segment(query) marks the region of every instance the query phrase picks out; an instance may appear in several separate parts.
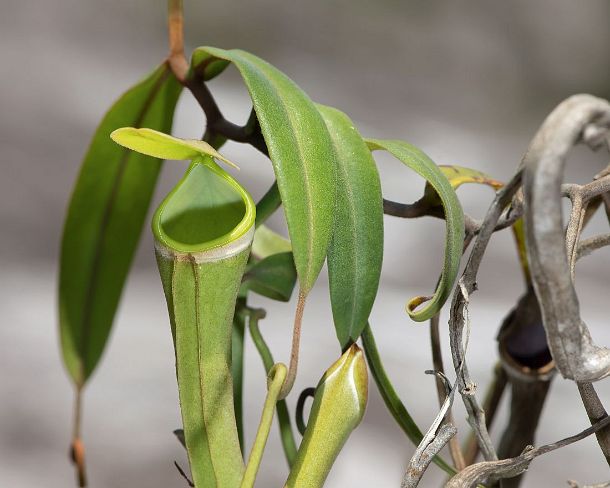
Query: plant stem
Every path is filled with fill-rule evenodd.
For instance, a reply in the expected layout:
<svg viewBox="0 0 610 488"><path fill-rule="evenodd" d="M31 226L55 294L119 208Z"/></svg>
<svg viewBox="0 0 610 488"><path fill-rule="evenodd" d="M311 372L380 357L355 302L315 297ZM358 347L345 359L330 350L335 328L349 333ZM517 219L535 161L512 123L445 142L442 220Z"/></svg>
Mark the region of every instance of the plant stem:
<svg viewBox="0 0 610 488"><path fill-rule="evenodd" d="M451 424L443 424L440 428L432 442L426 446L418 446L418 448L412 457L406 470L401 484L401 488L416 488L419 484L424 473L428 467L432 460L447 443L457 433L457 429Z"/></svg>
<svg viewBox="0 0 610 488"><path fill-rule="evenodd" d="M279 400L276 405L280 430L280 435L283 448L289 467L292 467L297 454L297 449L291 425L290 417L285 400ZM249 329L253 341L261 357L266 373L269 374L274 364L273 357L260 331L258 324L259 319L264 317L265 312L261 309L250 309Z"/></svg>
<svg viewBox="0 0 610 488"><path fill-rule="evenodd" d="M257 204L257 208L255 224L257 227L264 223L282 204L276 180L272 185L265 194L259 201Z"/></svg>
<svg viewBox="0 0 610 488"><path fill-rule="evenodd" d="M594 387L591 383L577 383L578 388L584 407L592 425L607 417L607 413ZM610 465L610 427L606 427L606 428L596 431L596 436L601 450L609 465Z"/></svg>
<svg viewBox="0 0 610 488"><path fill-rule="evenodd" d="M232 361L231 365L233 382L234 408L239 441L242 453L243 454L245 448L243 434L243 378L244 338L245 326L244 307L246 306L244 298L239 297L237 303L234 315L232 333Z"/></svg>
<svg viewBox="0 0 610 488"><path fill-rule="evenodd" d="M494 367L494 377L486 392L483 402L483 409L486 414L486 418L487 428L490 429L492 425L501 399L507 384L507 375L503 368L499 364ZM465 464L468 466L474 463L479 453L479 447L476 436L473 431L466 442L464 449Z"/></svg>
<svg viewBox="0 0 610 488"><path fill-rule="evenodd" d="M268 379L268 391L263 410L259 426L242 481L241 488L251 488L253 487L263 454L273 419L275 408L282 386L285 382L287 370L285 365L278 363L271 369Z"/></svg>
<svg viewBox="0 0 610 488"><path fill-rule="evenodd" d="M183 9L182 0L168 0L168 19L169 49L170 53L168 59L169 64L172 71L180 82L184 84L188 71L188 63L185 56L184 47L183 24Z"/></svg>
<svg viewBox="0 0 610 488"><path fill-rule="evenodd" d="M442 356L439 329L439 314L437 314L430 319L430 337L434 370L444 374L444 366ZM454 434L449 436L448 445L453 462L457 470L460 471L466 467L463 454L457 438ZM437 392L439 403L439 407L443 405L446 395L446 389L441 378L437 376L436 380ZM445 418L446 423L454 426L454 421L451 409L450 408Z"/></svg>
<svg viewBox="0 0 610 488"><path fill-rule="evenodd" d="M285 383L282 386L279 399L284 399L291 391L297 375L299 355L300 341L302 321L306 299L306 294L300 289L295 313L292 342L289 367Z"/></svg>
<svg viewBox="0 0 610 488"><path fill-rule="evenodd" d="M71 457L76 469L76 471L78 486L82 488L87 486L87 482L85 464L85 459L84 446L81 439L82 404L82 388L78 386L75 394L74 415L73 437L71 447Z"/></svg>

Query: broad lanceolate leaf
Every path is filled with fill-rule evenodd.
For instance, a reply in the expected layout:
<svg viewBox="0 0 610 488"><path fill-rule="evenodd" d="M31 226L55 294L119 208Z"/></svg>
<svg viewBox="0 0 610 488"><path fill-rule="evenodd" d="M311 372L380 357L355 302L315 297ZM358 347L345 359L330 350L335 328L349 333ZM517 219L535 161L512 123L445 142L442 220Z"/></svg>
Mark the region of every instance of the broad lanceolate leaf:
<svg viewBox="0 0 610 488"><path fill-rule="evenodd" d="M157 261L168 305L176 355L176 366L185 441L194 483L199 488L224 487L231 488L239 485L244 469L234 409L232 375L232 329L236 299L248 257L254 232L255 206L249 194L230 176L209 159L200 163L195 162L185 176L163 202L153 217L153 231L155 236Z"/></svg>
<svg viewBox="0 0 610 488"><path fill-rule="evenodd" d="M218 73L222 67L217 61L231 62L237 67L248 89L272 162L285 213L301 289L305 295L312 287L324 262L331 237L335 203L335 157L331 140L324 122L316 107L306 94L284 74L258 57L240 50L227 50L206 47L197 49L193 56L194 69L203 66L207 77ZM217 66L210 72L210 66Z"/></svg>
<svg viewBox="0 0 610 488"><path fill-rule="evenodd" d="M242 288L259 294L275 300L286 302L290 300L296 281L296 272L293 257L291 252L285 252L269 256L264 259L254 263L248 268L244 276L244 281Z"/></svg>
<svg viewBox="0 0 610 488"><path fill-rule="evenodd" d="M171 130L174 109L181 88L165 63L155 70L152 74L125 93L108 112L97 129L85 158L70 201L62 238L59 278L59 313L62 353L68 372L78 386L82 386L94 369L102 353L110 331L123 286L139 239L161 164L160 160L134 153L115 144L109 137L111 132L122 126L145 126L167 131Z"/></svg>
<svg viewBox="0 0 610 488"><path fill-rule="evenodd" d="M285 485L286 488L322 488L336 458L352 432L360 423L364 415L368 397L368 375L363 353L357 345L353 344L324 374L317 386L306 429L295 460Z"/></svg>
<svg viewBox="0 0 610 488"><path fill-rule="evenodd" d="M367 323L378 290L383 254L383 201L379 175L370 151L350 119L343 113L333 108L317 105L329 130L337 158L337 200L334 229L328 256L328 266L331 302L336 333L342 348L357 340Z"/></svg>
<svg viewBox="0 0 610 488"><path fill-rule="evenodd" d="M462 208L455 192L447 178L432 160L421 150L403 141L371 139L367 141L371 151L382 149L388 151L395 157L422 176L426 181L430 183L441 199L445 214L446 226L446 239L444 264L441 276L435 294L431 297L418 296L410 300L407 305L407 312L414 321L423 321L429 319L440 310L448 297L458 273L463 246L464 232L464 218ZM430 302L420 311L415 310L419 305L428 301Z"/></svg>
<svg viewBox="0 0 610 488"><path fill-rule="evenodd" d="M125 147L143 154L163 159L188 160L193 160L205 156L209 156L236 168L238 167L219 153L216 149L206 142L201 140L182 139L148 128L144 128L122 127L112 132L110 136L117 143Z"/></svg>

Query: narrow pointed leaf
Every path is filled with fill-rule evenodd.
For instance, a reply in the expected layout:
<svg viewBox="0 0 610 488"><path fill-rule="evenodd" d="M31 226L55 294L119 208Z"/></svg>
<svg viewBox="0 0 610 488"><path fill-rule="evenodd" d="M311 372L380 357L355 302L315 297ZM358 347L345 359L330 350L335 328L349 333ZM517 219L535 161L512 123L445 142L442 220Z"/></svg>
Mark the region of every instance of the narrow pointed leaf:
<svg viewBox="0 0 610 488"><path fill-rule="evenodd" d="M199 140L184 139L173 137L169 135L149 128L144 128L122 127L112 132L110 136L117 143L125 147L146 155L156 157L154 158L181 160L193 160L202 156L208 156L221 161L237 169L235 164L224 157L213 147L205 141Z"/></svg>
<svg viewBox="0 0 610 488"><path fill-rule="evenodd" d="M166 131L171 131L173 112L181 89L165 63L149 76L125 93L110 109L97 129L82 165L68 208L62 239L59 278L59 316L62 352L68 372L78 386L82 386L95 368L105 347L123 287L139 239L162 161L146 156L136 154L115 144L109 136L112 131L124 125L151 127Z"/></svg>
<svg viewBox="0 0 610 488"><path fill-rule="evenodd" d="M322 488L337 456L354 429L360 424L365 412L368 396L368 375L363 353L357 345L353 344L324 374L317 386L306 429L295 460L285 485L286 488Z"/></svg>
<svg viewBox="0 0 610 488"><path fill-rule="evenodd" d="M399 160L422 176L434 189L441 199L445 214L446 228L445 255L442 273L433 297L419 296L410 300L407 305L407 312L414 321L423 321L429 319L441 310L450 293L458 273L463 248L464 230L464 218L462 208L455 192L447 178L434 162L422 151L409 143L397 140L381 140L371 139L367 141L371 150L386 150ZM429 302L421 310L417 311L417 307L425 302Z"/></svg>
<svg viewBox="0 0 610 488"><path fill-rule="evenodd" d="M241 289L248 290L275 300L286 302L290 300L296 281L296 272L293 257L291 252L272 255L260 261L253 263L247 270L244 276L244 282Z"/></svg>
<svg viewBox="0 0 610 488"><path fill-rule="evenodd" d="M236 299L248 257L254 232L255 205L248 193L227 173L209 159L192 164L188 172L158 208L153 219L153 232L155 236L157 261L168 305L176 355L176 366L185 441L194 482L197 488L238 486L244 471L234 407L234 393L232 381L232 330Z"/></svg>
<svg viewBox="0 0 610 488"><path fill-rule="evenodd" d="M367 323L378 290L383 254L383 202L380 179L375 162L366 144L349 118L334 108L317 105L329 130L335 151L337 166L337 200L334 229L328 256L328 267L331 302L336 333L342 348L357 340Z"/></svg>
<svg viewBox="0 0 610 488"><path fill-rule="evenodd" d="M263 60L249 53L239 50L225 50L203 46L193 54L193 66L205 69L220 60L233 63L241 75L250 94L275 173L279 191L284 209L301 289L306 295L313 285L324 262L331 236L335 203L335 157L331 140L321 115L309 97L287 76Z"/></svg>

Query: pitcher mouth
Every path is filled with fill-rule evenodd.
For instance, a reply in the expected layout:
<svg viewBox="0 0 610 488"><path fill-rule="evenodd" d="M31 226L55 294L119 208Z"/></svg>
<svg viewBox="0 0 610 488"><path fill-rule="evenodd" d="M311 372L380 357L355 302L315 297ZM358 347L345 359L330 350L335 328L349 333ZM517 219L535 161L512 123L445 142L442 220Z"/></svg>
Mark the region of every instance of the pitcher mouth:
<svg viewBox="0 0 610 488"><path fill-rule="evenodd" d="M234 178L221 168L210 157L203 157L194 161L182 179L163 201L155 213L152 224L154 236L159 245L172 251L183 253L197 253L218 248L238 240L254 227L256 207L250 195Z"/></svg>

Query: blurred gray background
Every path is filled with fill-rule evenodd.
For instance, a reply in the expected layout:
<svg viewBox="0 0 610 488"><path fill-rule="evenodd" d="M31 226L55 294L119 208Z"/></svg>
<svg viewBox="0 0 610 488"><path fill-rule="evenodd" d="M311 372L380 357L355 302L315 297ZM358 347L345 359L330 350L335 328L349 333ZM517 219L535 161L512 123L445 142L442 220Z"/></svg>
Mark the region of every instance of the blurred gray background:
<svg viewBox="0 0 610 488"><path fill-rule="evenodd" d="M437 163L466 165L486 171L499 179L509 179L534 132L549 111L564 98L579 91L610 97L610 2L598 0L477 1L333 1L225 0L221 2L185 0L187 48L203 44L248 49L281 68L316 100L345 110L367 136L405 139L423 148ZM164 58L166 51L165 2L138 0L79 1L75 0L3 0L0 21L0 168L0 487L73 487L73 472L67 460L73 392L61 365L56 328L56 265L64 209L89 138L108 105ZM172 465L174 459L185 465L185 456L170 432L180 424L171 342L164 301L156 274L149 231L145 232L107 352L86 393L84 427L92 488L186 486ZM433 288L442 258L443 222L431 220L405 221L387 218L382 287L371 318L386 365L402 398L422 428L429 426L437 411L433 380L422 372L430 367L427 325L410 322L403 310L407 298ZM414 448L395 425L371 382L368 412L337 461L326 486L376 487L397 486ZM468 361L482 396L496 358L495 334L499 323L524 289L510 233L494 236L472 304L473 329ZM323 273L306 310L300 376L289 402L293 408L298 391L314 384L338 354L331 319L326 277ZM524 486L565 486L570 477L586 483L610 479L609 469L591 438L534 461ZM584 314L597 340L610 345L607 315L610 253L605 249L579 263L578 283ZM588 423L572 383L556 378L546 408L537 442L548 443L582 430ZM278 360L287 360L294 303L281 305L255 297L253 302L269 309L268 317L261 326ZM246 352L246 443L251 444L264 396L264 373L256 352L249 341ZM424 182L394 160L378 157L385 196L405 202L419 198ZM224 153L243 167L240 177L258 198L273 180L270 165L250 148L228 143ZM211 86L226 115L242 123L249 112L248 97L234 72L228 72ZM262 465L258 486L282 486L287 471L275 430ZM181 136L200 137L204 118L186 92L180 101L174 133ZM607 155L576 149L568 173L572 181L585 182L607 162ZM481 218L492 196L490 189L471 187L460 191L466 211ZM185 167L180 163L167 163L154 202L170 189ZM438 486L445 477L432 466L421 486ZM458 399L456 410L461 439L466 437L465 413ZM610 405L609 381L599 384L601 397ZM586 234L608 225L597 217ZM280 214L271 223L278 231L284 227ZM495 426L501 426L507 412L505 403ZM443 335L446 344L446 316L442 317Z"/></svg>

